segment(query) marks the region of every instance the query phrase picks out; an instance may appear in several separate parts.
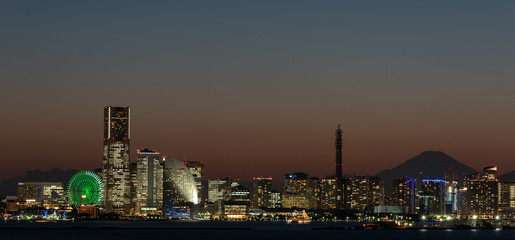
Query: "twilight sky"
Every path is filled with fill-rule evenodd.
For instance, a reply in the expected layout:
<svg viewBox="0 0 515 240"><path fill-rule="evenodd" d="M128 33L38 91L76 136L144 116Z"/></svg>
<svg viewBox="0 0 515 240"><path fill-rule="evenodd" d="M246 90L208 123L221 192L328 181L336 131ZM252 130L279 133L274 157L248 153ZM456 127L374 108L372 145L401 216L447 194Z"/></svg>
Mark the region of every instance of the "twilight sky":
<svg viewBox="0 0 515 240"><path fill-rule="evenodd" d="M334 128L341 122L344 130L344 173L373 174L395 166L425 150L440 150L477 170L485 165L498 165L501 174L515 169L515 1L305 1L0 1L0 143L1 157L0 180L20 175L31 169L91 169L101 167L103 123L103 107L107 105L131 106L132 161L138 148L148 147L179 159L205 162L207 178L230 176L247 180L254 176L273 176L276 182L286 172L305 171L319 177L334 173Z"/></svg>

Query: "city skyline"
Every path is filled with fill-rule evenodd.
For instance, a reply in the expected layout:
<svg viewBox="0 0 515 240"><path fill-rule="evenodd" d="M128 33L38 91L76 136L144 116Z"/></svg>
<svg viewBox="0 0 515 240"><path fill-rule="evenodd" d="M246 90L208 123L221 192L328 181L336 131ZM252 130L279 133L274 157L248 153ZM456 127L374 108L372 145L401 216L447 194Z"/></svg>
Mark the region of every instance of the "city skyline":
<svg viewBox="0 0 515 240"><path fill-rule="evenodd" d="M515 103L512 96L515 34L513 30L515 2L483 3L476 1L446 3L442 2L420 3L343 3L329 1L324 4L305 2L287 3L164 3L156 4L76 3L56 2L52 4L0 2L0 25L8 37L0 39L5 51L0 57L4 85L0 90L0 103L4 113L0 122L2 161L1 180L13 178L33 169L94 169L102 166L101 107L108 105L132 106L131 159L136 159L136 149L150 148L181 160L205 162L205 179L229 176L247 180L264 175L280 180L285 172L305 172L321 177L333 174L334 154L334 127L340 122L345 136L343 143L343 174L373 175L397 165L426 150L440 150L478 171L485 165L498 165L500 174L515 170L513 135L515 131Z"/></svg>
<svg viewBox="0 0 515 240"><path fill-rule="evenodd" d="M497 166L485 166L480 172L470 168L442 152L436 151L426 151L398 166L404 169L402 173L391 169L376 176L364 176L342 177L342 160L343 132L339 123L334 134L335 159L335 175L319 178L304 172L285 173L282 193L273 189L273 177L253 177L253 187L247 188L239 179L227 178L211 180L204 178L204 163L178 160L147 148L137 151L137 161L130 160L131 112L128 106L105 106L104 111L104 141L102 168L94 171L82 170L77 172L70 178L66 191L61 180L52 182L36 181L19 181L17 196L4 196L0 208L6 213L3 218L31 221L34 217L47 220L86 219L110 216L116 219L146 219L247 220L278 220L281 215L287 214L286 222L310 223L312 219L334 221L338 219L348 221L352 219L384 221L391 222L397 226L412 227L416 219L424 221L428 218L438 221L451 221L455 218L466 220L472 227L477 223L476 218L496 221L513 218L515 181L499 179ZM317 210L328 211L317 215ZM302 209L301 216L296 209Z"/></svg>

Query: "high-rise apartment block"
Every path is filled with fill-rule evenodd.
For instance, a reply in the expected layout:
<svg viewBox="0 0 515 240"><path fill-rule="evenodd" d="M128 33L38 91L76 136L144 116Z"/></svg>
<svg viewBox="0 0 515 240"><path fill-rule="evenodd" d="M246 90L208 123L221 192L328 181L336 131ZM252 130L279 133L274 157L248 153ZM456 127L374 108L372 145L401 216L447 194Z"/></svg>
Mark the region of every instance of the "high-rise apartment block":
<svg viewBox="0 0 515 240"><path fill-rule="evenodd" d="M445 187L444 185L445 191L445 213L449 215L450 214L457 214L458 210L458 194L459 188L458 181L456 180L449 180L445 182Z"/></svg>
<svg viewBox="0 0 515 240"><path fill-rule="evenodd" d="M499 188L499 182L496 178L496 167L486 167L482 173L476 173L469 175L466 179L465 183L468 191L467 194L467 203L469 204L470 214L479 218L495 218L498 212Z"/></svg>
<svg viewBox="0 0 515 240"><path fill-rule="evenodd" d="M422 179L422 191L419 197L420 210L422 214L437 215L441 215L445 214L445 180L437 179Z"/></svg>
<svg viewBox="0 0 515 240"><path fill-rule="evenodd" d="M309 177L309 174L303 173L295 173L291 174L285 174L285 180L284 184L285 190L283 196L283 207L287 207L308 208L315 209L320 208L320 187L319 189L320 180L316 178ZM293 205L293 199L295 203ZM299 199L304 199L302 201Z"/></svg>
<svg viewBox="0 0 515 240"><path fill-rule="evenodd" d="M270 208L272 207L271 201L272 195L272 178L270 177L255 177L253 178L254 186L253 200L252 203L253 207L257 208L261 207Z"/></svg>
<svg viewBox="0 0 515 240"><path fill-rule="evenodd" d="M402 177L404 178L393 179L393 192L392 205L399 206L403 206L407 207L408 214L414 214L416 210L416 180L411 177Z"/></svg>
<svg viewBox="0 0 515 240"><path fill-rule="evenodd" d="M513 219L515 216L515 180L501 180L503 181L499 181L498 200L498 207L499 211L498 214L503 218L508 218Z"/></svg>
<svg viewBox="0 0 515 240"><path fill-rule="evenodd" d="M158 199L158 193L159 183L163 183L159 179L163 177L159 173L159 169L161 168L159 152L152 150L147 149L137 150L137 172L136 195L136 212L147 211L154 211L158 210L159 206Z"/></svg>
<svg viewBox="0 0 515 240"><path fill-rule="evenodd" d="M355 178L350 180L350 186L351 190L349 198L350 198L350 204L352 209L357 209L364 212L367 208L371 208L375 206L382 205L384 201L384 184L382 180L378 177L356 176Z"/></svg>
<svg viewBox="0 0 515 240"><path fill-rule="evenodd" d="M322 209L335 209L339 206L337 206L337 201L338 191L337 184L341 181L338 181L334 178L327 177L325 178L320 180L320 192L321 196L320 198L321 202L320 205Z"/></svg>

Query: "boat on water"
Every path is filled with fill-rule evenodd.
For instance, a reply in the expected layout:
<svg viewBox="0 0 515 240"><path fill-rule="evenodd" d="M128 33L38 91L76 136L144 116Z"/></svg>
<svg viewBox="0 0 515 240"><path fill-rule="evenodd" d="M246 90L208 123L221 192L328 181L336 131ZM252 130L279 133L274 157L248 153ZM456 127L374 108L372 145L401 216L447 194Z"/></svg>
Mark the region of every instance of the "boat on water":
<svg viewBox="0 0 515 240"><path fill-rule="evenodd" d="M306 224L311 222L311 219L304 210L301 212L295 211L291 214L293 215L287 219L287 223L290 224Z"/></svg>

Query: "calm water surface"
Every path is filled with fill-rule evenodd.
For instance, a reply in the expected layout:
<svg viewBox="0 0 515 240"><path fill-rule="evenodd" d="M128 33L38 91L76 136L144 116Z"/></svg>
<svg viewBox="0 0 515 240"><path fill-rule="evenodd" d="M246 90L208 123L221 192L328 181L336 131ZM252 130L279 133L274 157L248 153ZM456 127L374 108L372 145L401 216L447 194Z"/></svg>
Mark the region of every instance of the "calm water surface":
<svg viewBox="0 0 515 240"><path fill-rule="evenodd" d="M282 222L191 222L184 221L168 222L104 221L87 221L82 222L36 223L20 222L0 223L0 239L18 239L22 240L35 239L86 239L90 240L111 239L121 240L132 239L148 240L153 239L204 239L215 240L222 239L226 240L233 239L252 240L285 239L283 240L298 239L410 239L414 240L429 239L446 239L464 240L473 239L515 239L515 230L349 230L347 229L357 223L323 223L317 222L304 225L289 225ZM342 227L346 230L313 230L312 228L328 227L326 226Z"/></svg>

